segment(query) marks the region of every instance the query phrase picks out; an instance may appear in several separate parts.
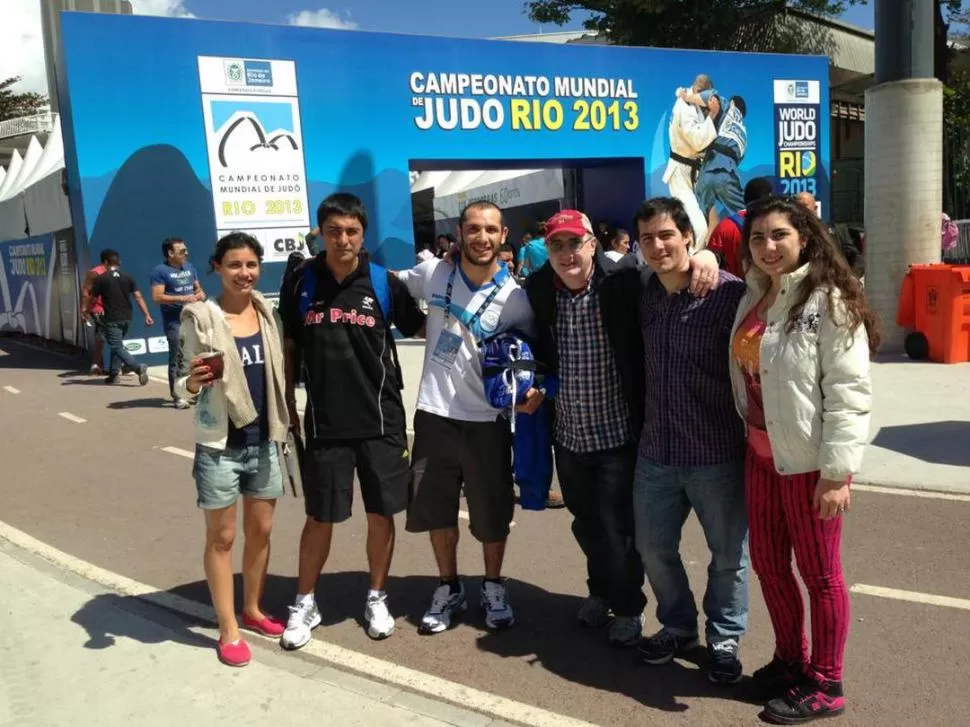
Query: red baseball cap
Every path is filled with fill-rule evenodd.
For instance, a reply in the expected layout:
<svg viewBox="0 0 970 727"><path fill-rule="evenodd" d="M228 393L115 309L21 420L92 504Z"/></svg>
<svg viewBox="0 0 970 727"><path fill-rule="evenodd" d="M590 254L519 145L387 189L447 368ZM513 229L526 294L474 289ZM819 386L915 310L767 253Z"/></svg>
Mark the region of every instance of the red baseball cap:
<svg viewBox="0 0 970 727"><path fill-rule="evenodd" d="M590 220L585 214L576 210L562 210L550 218L546 223L546 239L550 238L557 234L564 233L584 239L594 234Z"/></svg>

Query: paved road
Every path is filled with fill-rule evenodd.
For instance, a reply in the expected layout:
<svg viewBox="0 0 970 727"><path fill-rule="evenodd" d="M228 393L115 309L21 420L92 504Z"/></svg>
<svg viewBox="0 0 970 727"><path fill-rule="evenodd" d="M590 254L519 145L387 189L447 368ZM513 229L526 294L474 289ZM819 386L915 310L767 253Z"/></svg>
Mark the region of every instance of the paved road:
<svg viewBox="0 0 970 727"><path fill-rule="evenodd" d="M371 643L359 625L366 582L362 517L357 516L337 531L333 555L317 591L325 607L324 623L314 637L482 690L598 724L623 725L678 724L705 725L757 724L758 706L750 702L745 684L729 690L715 689L698 670L704 652L659 669L636 664L631 653L606 647L604 635L578 629L573 618L584 593L584 570L564 510L539 513L517 512L506 566L519 625L514 631L489 635L477 614L450 632L434 637L419 637L414 629L435 584L432 556L425 538L401 532L388 589L399 630L388 642ZM109 386L72 372L67 361L0 338L0 447L0 519L65 552L143 583L201 601L208 600L201 567L203 532L190 475L190 460L162 448L193 449L190 415L166 406L164 384ZM970 610L855 594L846 679L850 709L840 725L964 725L970 706L967 681ZM847 526L844 550L848 582L970 600L970 501L919 498L858 491ZM279 502L266 604L271 610L283 612L294 594L297 542L303 518L301 501L288 496ZM750 634L744 641L742 654L748 674L771 657L771 631L757 584L752 580ZM700 529L691 519L683 543L691 582L703 587L707 560ZM460 557L466 575L481 573L479 550L464 532ZM81 423L64 418L62 412L87 420ZM649 613L648 630L657 627ZM474 595L478 582L468 580Z"/></svg>

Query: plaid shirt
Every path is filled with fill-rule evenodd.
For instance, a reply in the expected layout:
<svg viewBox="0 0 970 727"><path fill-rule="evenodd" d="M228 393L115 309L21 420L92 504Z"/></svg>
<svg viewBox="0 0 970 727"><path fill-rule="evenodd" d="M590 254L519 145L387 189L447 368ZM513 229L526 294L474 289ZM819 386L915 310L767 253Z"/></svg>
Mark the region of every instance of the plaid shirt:
<svg viewBox="0 0 970 727"><path fill-rule="evenodd" d="M639 448L641 456L664 466L683 467L713 466L741 459L744 455L745 427L735 408L729 366L731 330L739 303L746 290L745 282L721 270L718 287L702 299L694 297L688 290L669 295L657 276L651 276L642 296L641 318L645 351L645 421Z"/></svg>
<svg viewBox="0 0 970 727"><path fill-rule="evenodd" d="M623 395L615 359L603 326L598 293L589 281L583 291L573 294L557 279L556 301L557 311L556 332L558 343L560 389L555 402L556 410L554 435L557 443L575 453L580 454L607 450L622 446L632 439L629 408Z"/></svg>

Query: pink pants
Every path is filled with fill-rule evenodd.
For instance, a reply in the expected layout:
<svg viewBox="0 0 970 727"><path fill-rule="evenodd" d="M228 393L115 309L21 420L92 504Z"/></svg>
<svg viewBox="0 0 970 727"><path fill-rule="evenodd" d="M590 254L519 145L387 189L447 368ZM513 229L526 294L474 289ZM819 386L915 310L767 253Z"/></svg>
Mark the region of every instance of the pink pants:
<svg viewBox="0 0 970 727"><path fill-rule="evenodd" d="M849 623L849 599L840 559L842 517L823 522L813 510L814 491L819 478L818 472L784 476L777 473L771 461L758 456L749 448L746 459L745 481L751 563L759 578L776 637L776 654L779 658L807 665L809 675L833 681L841 681ZM809 594L811 613L812 653L810 659L804 626L804 602L791 565L793 550L801 577Z"/></svg>

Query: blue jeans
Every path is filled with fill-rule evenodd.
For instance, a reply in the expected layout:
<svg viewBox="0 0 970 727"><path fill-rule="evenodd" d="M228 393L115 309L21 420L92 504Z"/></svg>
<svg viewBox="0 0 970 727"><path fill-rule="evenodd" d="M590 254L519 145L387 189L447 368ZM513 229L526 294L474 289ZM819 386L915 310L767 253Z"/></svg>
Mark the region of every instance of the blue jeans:
<svg viewBox="0 0 970 727"><path fill-rule="evenodd" d="M118 322L104 322L104 339L110 350L110 376L118 376L124 368L134 370L138 368L138 363L130 353L125 349L123 341L124 337L127 333L130 322L126 321Z"/></svg>
<svg viewBox="0 0 970 727"><path fill-rule="evenodd" d="M561 446L556 445L556 466L564 503L574 518L572 529L576 540L586 557L589 593L606 601L617 616L639 616L647 603L642 588L644 580L643 566L636 552L633 539L632 494L634 468L636 463L636 444L629 444L619 448L584 454L575 453Z"/></svg>
<svg viewBox="0 0 970 727"><path fill-rule="evenodd" d="M277 499L283 495L283 483L277 444L270 441L254 446L228 447L224 450L213 450L197 443L193 468L193 475L197 489L197 505L203 509L221 509L234 505L240 495L257 499Z"/></svg>
<svg viewBox="0 0 970 727"><path fill-rule="evenodd" d="M168 345L168 377L171 397L176 399L175 388L175 382L178 375L180 364L180 323L179 319L164 321L164 330Z"/></svg>
<svg viewBox="0 0 970 727"><path fill-rule="evenodd" d="M746 631L748 612L748 571L747 522L744 492L743 461L708 467L669 467L641 458L637 464L633 494L637 544L649 582L657 600L657 617L666 631L679 636L691 637L697 634L698 612L679 551L682 529L692 507L700 522L712 557L708 569L708 580L703 606L707 618L706 635L708 643L740 638Z"/></svg>

